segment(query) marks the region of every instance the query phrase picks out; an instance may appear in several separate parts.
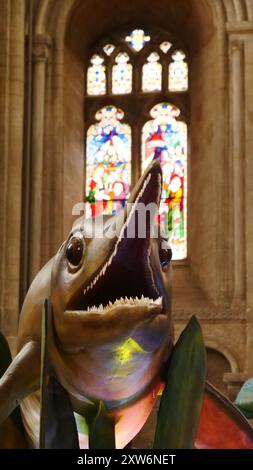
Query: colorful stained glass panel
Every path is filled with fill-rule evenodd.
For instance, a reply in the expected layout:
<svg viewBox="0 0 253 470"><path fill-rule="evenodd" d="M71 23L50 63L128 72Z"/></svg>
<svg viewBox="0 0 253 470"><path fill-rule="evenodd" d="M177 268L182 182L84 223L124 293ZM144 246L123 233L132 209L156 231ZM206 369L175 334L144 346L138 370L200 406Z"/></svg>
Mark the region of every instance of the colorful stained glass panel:
<svg viewBox="0 0 253 470"><path fill-rule="evenodd" d="M131 93L132 89L132 65L128 63L129 57L127 53L121 52L116 56L115 60L116 64L112 67L112 94L126 94Z"/></svg>
<svg viewBox="0 0 253 470"><path fill-rule="evenodd" d="M86 214L93 215L102 213L113 214L124 208L131 181L131 130L129 125L120 122L124 115L122 111L112 106L108 106L103 108L96 114L96 118L99 122L89 127L87 134L86 198L89 204Z"/></svg>
<svg viewBox="0 0 253 470"><path fill-rule="evenodd" d="M116 47L112 44L106 44L103 48L103 49L106 54L106 55L110 56L111 55L115 48Z"/></svg>
<svg viewBox="0 0 253 470"><path fill-rule="evenodd" d="M148 56L147 61L148 62L143 65L142 76L142 90L145 92L156 91L160 91L161 89L162 75L162 66L159 62L160 57L159 56L156 52L152 52L152 53Z"/></svg>
<svg viewBox="0 0 253 470"><path fill-rule="evenodd" d="M172 56L173 62L170 63L169 68L169 90L172 91L186 91L188 88L188 65L185 61L185 54L181 51L176 51Z"/></svg>
<svg viewBox="0 0 253 470"><path fill-rule="evenodd" d="M167 41L163 41L160 45L160 50L161 48L162 52L166 54L169 51L172 46L172 44L171 43Z"/></svg>
<svg viewBox="0 0 253 470"><path fill-rule="evenodd" d="M139 52L144 46L146 42L150 41L150 36L145 34L145 32L141 29L134 29L130 34L126 36L125 40L130 43L131 47L136 51Z"/></svg>
<svg viewBox="0 0 253 470"><path fill-rule="evenodd" d="M163 179L162 198L159 215L161 227L165 235L169 238L173 253L173 259L178 260L186 258L187 252L186 227L186 221L187 209L186 205L187 187L187 127L185 123L175 119L179 114L178 108L167 103L160 103L151 109L151 115L154 119L150 120L144 125L142 135L142 171L155 158L161 162L163 173Z"/></svg>
<svg viewBox="0 0 253 470"><path fill-rule="evenodd" d="M93 55L91 59L91 64L88 68L87 75L87 95L102 95L106 93L106 68L103 64L104 60L101 56L97 55Z"/></svg>

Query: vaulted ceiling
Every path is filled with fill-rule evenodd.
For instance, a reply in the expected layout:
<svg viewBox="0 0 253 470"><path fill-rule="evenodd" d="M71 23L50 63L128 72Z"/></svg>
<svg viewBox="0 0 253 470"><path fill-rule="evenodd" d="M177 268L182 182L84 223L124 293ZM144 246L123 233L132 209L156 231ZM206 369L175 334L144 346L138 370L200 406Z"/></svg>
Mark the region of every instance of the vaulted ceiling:
<svg viewBox="0 0 253 470"><path fill-rule="evenodd" d="M194 53L199 48L210 39L215 30L214 16L208 0L161 0L157 1L137 0L110 0L108 3L103 0L87 0L77 2L73 8L69 23L66 37L69 45L76 48L79 44L83 52L95 42L107 35L115 29L129 27L129 28L141 26L147 29L153 25L161 27L180 37L190 53Z"/></svg>

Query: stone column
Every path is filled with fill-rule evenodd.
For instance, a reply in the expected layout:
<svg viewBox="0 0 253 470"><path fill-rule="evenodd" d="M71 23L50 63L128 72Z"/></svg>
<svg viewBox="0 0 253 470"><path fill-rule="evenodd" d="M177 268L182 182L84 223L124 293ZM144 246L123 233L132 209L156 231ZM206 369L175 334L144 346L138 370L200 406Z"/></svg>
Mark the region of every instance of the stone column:
<svg viewBox="0 0 253 470"><path fill-rule="evenodd" d="M233 218L234 246L234 290L233 307L236 309L242 309L245 305L245 213L245 176L244 133L245 129L244 116L244 86L243 53L243 41L238 39L231 43L231 121L232 143L233 184L233 205L234 203Z"/></svg>
<svg viewBox="0 0 253 470"><path fill-rule="evenodd" d="M14 349L15 339L17 332L19 309L20 256L21 197L22 179L23 124L24 82L24 56L25 0L5 0L0 2L1 48L0 67L1 103L1 117L0 121L1 127L1 153L0 157L1 161L1 200L1 257L0 261L1 273L1 283L0 287L1 301L1 323L0 327Z"/></svg>
<svg viewBox="0 0 253 470"><path fill-rule="evenodd" d="M244 381L252 375L253 367L252 357L253 337L252 304L252 281L253 277L252 260L252 226L251 219L253 196L252 189L252 128L250 118L252 110L251 105L253 96L252 91L252 67L251 63L252 51L251 47L253 29L252 22L246 21L230 23L226 27L229 37L231 61L231 91L230 100L232 155L233 175L233 190L234 198L233 211L234 219L233 223L234 231L234 298L233 307L245 316L245 335L242 339L245 347L245 357L240 372L225 374L225 380L231 390L238 391Z"/></svg>
<svg viewBox="0 0 253 470"><path fill-rule="evenodd" d="M253 377L253 213L252 209L253 205L253 187L252 183L253 179L253 138L252 127L253 105L253 24L252 22L251 29L246 36L244 45L245 67L245 94L246 98L245 103L245 144L246 166L245 176L246 182L245 186L247 195L246 200L246 230L245 234L246 242L246 259L247 305L246 313L247 323L247 332L246 355L245 368L249 373L250 377Z"/></svg>
<svg viewBox="0 0 253 470"><path fill-rule="evenodd" d="M0 190L0 236L2 247L5 248L5 241L6 205L7 193L6 189L7 181L8 149L8 121L9 117L8 113L9 109L9 43L8 32L10 20L10 9L8 0L0 1L0 156L0 177L1 181ZM4 298L5 276L5 258L3 255L0 260L0 329L2 330L4 326Z"/></svg>
<svg viewBox="0 0 253 470"><path fill-rule="evenodd" d="M42 219L42 213L43 195L42 191L43 175L43 152L44 130L45 87L45 82L46 68L50 42L47 36L37 35L33 41L33 94L32 117L31 168L31 189L30 212L30 236L29 279L30 283L41 267L41 253Z"/></svg>

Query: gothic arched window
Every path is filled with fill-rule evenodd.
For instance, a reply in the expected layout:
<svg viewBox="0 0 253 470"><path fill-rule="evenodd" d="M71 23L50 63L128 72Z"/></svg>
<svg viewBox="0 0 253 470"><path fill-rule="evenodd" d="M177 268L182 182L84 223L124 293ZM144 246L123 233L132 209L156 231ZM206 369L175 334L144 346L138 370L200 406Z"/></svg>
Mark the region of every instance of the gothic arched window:
<svg viewBox="0 0 253 470"><path fill-rule="evenodd" d="M146 92L157 91L161 91L162 81L162 66L160 62L160 57L157 52L151 52L147 58L147 62L143 65L142 76L142 91Z"/></svg>
<svg viewBox="0 0 253 470"><path fill-rule="evenodd" d="M112 94L124 94L131 93L132 89L132 66L129 62L129 55L125 52L119 52L115 58L115 63L112 67Z"/></svg>
<svg viewBox="0 0 253 470"><path fill-rule="evenodd" d="M89 215L98 215L101 213L106 213L111 214L116 212L120 209L125 206L126 196L128 194L131 181L131 129L129 125L121 122L123 118L124 114L122 110L113 106L106 106L99 110L95 116L98 122L90 126L87 131L86 170L86 195L88 202L88 206L87 210Z"/></svg>
<svg viewBox="0 0 253 470"><path fill-rule="evenodd" d="M131 186L135 184L144 169L152 158L160 159L163 171L163 188L161 208L159 217L162 229L170 239L174 260L186 259L187 249L186 224L187 220L187 127L189 111L188 70L187 54L177 39L163 30L144 31L143 29L134 29L133 31L112 35L92 48L86 74L85 110L86 114L86 140L85 189L87 214L92 215L100 213L115 213L125 205Z"/></svg>
<svg viewBox="0 0 253 470"><path fill-rule="evenodd" d="M160 220L160 224L165 235L169 238L173 253L174 259L184 259L186 256L186 206L187 176L187 125L183 122L176 119L180 113L179 109L166 102L158 104L151 109L150 114L153 119L146 122L143 127L142 134L142 170L146 168L152 159L156 159L160 161L163 172L163 182L162 197L159 216Z"/></svg>

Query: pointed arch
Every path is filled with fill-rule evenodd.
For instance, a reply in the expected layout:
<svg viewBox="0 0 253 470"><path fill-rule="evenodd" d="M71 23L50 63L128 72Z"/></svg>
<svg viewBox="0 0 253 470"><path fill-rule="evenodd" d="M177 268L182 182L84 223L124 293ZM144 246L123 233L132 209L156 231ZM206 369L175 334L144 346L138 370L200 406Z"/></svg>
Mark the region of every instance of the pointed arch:
<svg viewBox="0 0 253 470"><path fill-rule="evenodd" d="M174 260L179 260L187 257L187 232L186 228L187 224L187 125L182 121L178 120L180 110L169 103L162 102L158 104L151 109L150 114L153 119L146 122L143 127L142 134L142 170L146 168L151 160L156 159L161 163L163 174L163 186L159 217L160 225L163 233L169 240L171 245Z"/></svg>
<svg viewBox="0 0 253 470"><path fill-rule="evenodd" d="M97 122L88 127L86 140L86 216L94 216L102 213L113 214L125 207L127 196L131 182L131 129L129 125L123 122L124 113L121 109L109 105L98 110L95 115Z"/></svg>

